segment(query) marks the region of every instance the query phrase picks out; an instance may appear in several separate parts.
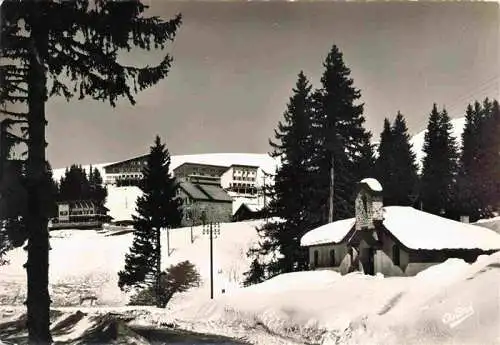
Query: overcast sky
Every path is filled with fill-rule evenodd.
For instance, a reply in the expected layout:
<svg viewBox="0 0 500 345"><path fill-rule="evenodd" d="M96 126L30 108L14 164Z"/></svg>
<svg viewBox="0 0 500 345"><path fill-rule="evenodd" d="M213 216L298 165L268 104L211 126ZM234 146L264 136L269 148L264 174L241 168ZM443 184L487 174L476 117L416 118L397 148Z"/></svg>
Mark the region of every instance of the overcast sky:
<svg viewBox="0 0 500 345"><path fill-rule="evenodd" d="M269 151L268 141L282 115L299 71L303 70L315 86L319 86L323 60L334 43L344 53L344 61L351 70L355 86L360 89L365 107L366 126L378 141L384 116L393 118L399 109L406 117L411 132L415 133L424 128L433 102L447 106L452 117L462 116L467 102L488 96L499 98L500 36L499 5L495 3L412 3L242 2L176 2L149 0L151 14L167 18L180 11L183 15L183 24L171 49L175 62L167 79L137 96L138 103L134 108L124 101L115 108L101 102L52 99L48 102L48 155L54 169L74 163L83 164L116 161L147 152L156 134L161 135L172 155L220 152L264 153ZM158 54L134 51L126 58L141 64L158 62Z"/></svg>

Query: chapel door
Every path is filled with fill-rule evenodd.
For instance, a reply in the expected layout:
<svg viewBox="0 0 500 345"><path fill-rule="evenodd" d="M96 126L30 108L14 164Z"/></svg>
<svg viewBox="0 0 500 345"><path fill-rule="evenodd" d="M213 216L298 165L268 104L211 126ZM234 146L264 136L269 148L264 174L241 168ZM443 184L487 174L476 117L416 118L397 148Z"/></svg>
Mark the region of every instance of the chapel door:
<svg viewBox="0 0 500 345"><path fill-rule="evenodd" d="M364 267L365 274L372 275L376 274L375 273L375 256L376 250L372 247L366 249L366 257L364 261L365 264Z"/></svg>

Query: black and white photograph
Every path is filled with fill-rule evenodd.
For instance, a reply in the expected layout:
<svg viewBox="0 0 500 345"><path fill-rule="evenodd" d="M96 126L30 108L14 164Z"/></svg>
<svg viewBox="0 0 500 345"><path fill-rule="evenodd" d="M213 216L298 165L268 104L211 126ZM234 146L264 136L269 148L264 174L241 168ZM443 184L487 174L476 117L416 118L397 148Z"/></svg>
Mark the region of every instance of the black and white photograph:
<svg viewBox="0 0 500 345"><path fill-rule="evenodd" d="M0 345L166 344L200 345L500 345L500 3L491 1L178 0L0 0Z"/></svg>

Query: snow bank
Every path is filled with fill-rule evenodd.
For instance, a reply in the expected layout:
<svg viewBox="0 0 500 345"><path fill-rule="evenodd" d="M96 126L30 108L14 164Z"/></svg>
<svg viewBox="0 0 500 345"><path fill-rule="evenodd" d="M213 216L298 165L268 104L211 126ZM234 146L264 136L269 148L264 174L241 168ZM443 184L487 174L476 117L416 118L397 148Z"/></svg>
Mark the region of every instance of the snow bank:
<svg viewBox="0 0 500 345"><path fill-rule="evenodd" d="M180 304L171 310L177 324L201 331L224 332L236 336L243 331L265 329L271 335L287 340L284 344L300 343L333 344L427 345L448 344L491 344L498 343L500 319L499 290L495 288L500 278L500 252L494 255L481 257L477 263L470 265L460 260L453 259L424 271L415 277L396 277L388 278L367 276L357 273L342 276L330 271L319 271L292 273L276 277L261 284L237 290L213 301L194 303L184 307ZM254 342L258 344L268 344L272 342Z"/></svg>
<svg viewBox="0 0 500 345"><path fill-rule="evenodd" d="M496 217L487 219L482 219L472 224L479 226L487 228L499 234L500 234L500 216Z"/></svg>

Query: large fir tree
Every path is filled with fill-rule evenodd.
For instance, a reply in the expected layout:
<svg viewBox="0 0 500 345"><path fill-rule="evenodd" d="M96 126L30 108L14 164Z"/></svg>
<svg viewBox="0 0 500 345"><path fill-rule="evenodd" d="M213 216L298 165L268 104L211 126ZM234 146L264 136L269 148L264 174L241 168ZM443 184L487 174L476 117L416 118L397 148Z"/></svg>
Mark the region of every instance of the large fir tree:
<svg viewBox="0 0 500 345"><path fill-rule="evenodd" d="M420 190L420 200L425 211L450 217L455 217L453 205L457 168L458 149L456 145L455 139L452 135L452 126L449 116L444 108L440 113L434 103L429 119L427 130L425 134L423 150L425 154L423 162L423 167Z"/></svg>
<svg viewBox="0 0 500 345"><path fill-rule="evenodd" d="M500 130L498 108L498 102L485 99L482 104L477 101L473 105L469 104L466 111L466 122L462 138L462 148L459 163L457 208L461 214L469 216L471 221L475 221L481 218L491 216L499 206L499 196L500 192L498 178L500 171L500 160L498 152L500 152Z"/></svg>
<svg viewBox="0 0 500 345"><path fill-rule="evenodd" d="M274 184L272 188L273 195L267 211L272 217L279 217L280 221L271 220L258 230L262 240L261 247L249 253L256 255L251 270L247 275L247 283L252 283L262 278L265 270L267 275L271 275L305 269L308 263L307 251L300 247L300 239L304 233L311 229L317 222L314 217L312 198L313 189L311 175L312 140L311 129L311 86L303 72L300 72L293 93L287 105L287 109L284 113L284 119L278 123L278 127L275 131L275 141L269 141L274 151L270 154L281 161L274 177ZM279 252L266 266L266 270L258 263L258 257L262 255L268 255Z"/></svg>
<svg viewBox="0 0 500 345"><path fill-rule="evenodd" d="M353 86L353 81L350 77L350 69L344 64L342 52L334 45L323 63L325 69L321 79L322 87L315 92L314 124L316 143L315 158L318 174L315 186L317 193L318 209L321 210L321 205L326 205L322 208L323 216L323 223L352 216L353 212L353 197L357 181L363 172L357 170L357 161L366 158L362 156L366 153L370 135L362 126L365 120L363 116L363 104L357 102L361 96L360 91Z"/></svg>
<svg viewBox="0 0 500 345"><path fill-rule="evenodd" d="M413 205L417 197L418 177L417 173L416 156L412 149L405 119L399 111L391 127L388 119L384 119L384 128L380 138L379 152L376 171L384 190L384 205L399 205L406 206Z"/></svg>
<svg viewBox="0 0 500 345"><path fill-rule="evenodd" d="M170 156L159 136L157 136L148 156L147 163L142 171L143 177L140 185L143 195L138 198L136 209L138 216L134 218L135 227L134 240L129 254L126 255L124 270L119 272L119 287L149 285L154 284L157 307L163 307L165 302L164 296L161 290L161 230L179 226L182 220L181 199L177 197L177 190L178 186L175 178L170 175Z"/></svg>
<svg viewBox="0 0 500 345"><path fill-rule="evenodd" d="M393 197L393 189L398 186L394 186L395 163L392 153L392 149L394 148L393 139L393 135L390 120L386 117L384 120L383 129L380 135L380 139L378 147L378 154L376 163L375 174L383 188L383 192L384 204L388 205L392 205L396 204Z"/></svg>
<svg viewBox="0 0 500 345"><path fill-rule="evenodd" d="M125 65L119 60L119 55L134 48L147 49L164 49L169 41L173 40L181 20L180 15L168 22L156 17L146 17L144 13L147 7L138 0L127 1L85 0L64 1L48 0L28 0L24 1L6 0L1 3L0 34L0 54L3 59L0 65L0 96L1 114L25 120L27 125L28 147L26 186L28 194L28 209L26 223L28 231L28 257L26 265L28 286L27 293L27 325L30 344L46 344L52 342L49 325L49 312L50 300L48 288L49 238L47 226L48 221L47 198L49 186L46 182L45 104L49 96L60 95L69 98L75 96L81 99L88 97L115 105L118 98L124 97L134 104L134 94L157 83L167 75L171 65L171 58L167 53L157 66L142 67ZM24 110L19 106L11 107L14 102L25 106Z"/></svg>

